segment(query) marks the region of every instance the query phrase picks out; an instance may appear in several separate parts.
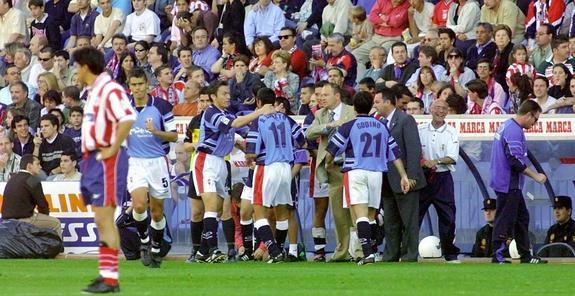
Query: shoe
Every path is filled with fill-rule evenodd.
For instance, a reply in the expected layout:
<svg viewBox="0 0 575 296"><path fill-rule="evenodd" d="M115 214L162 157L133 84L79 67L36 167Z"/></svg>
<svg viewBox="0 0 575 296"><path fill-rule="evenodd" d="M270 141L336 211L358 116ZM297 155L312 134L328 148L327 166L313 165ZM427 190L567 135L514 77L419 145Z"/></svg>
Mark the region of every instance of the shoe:
<svg viewBox="0 0 575 296"><path fill-rule="evenodd" d="M539 257L531 256L533 257L524 258L526 259L521 258L520 262L523 264L547 264L548 262L548 261L543 259Z"/></svg>
<svg viewBox="0 0 575 296"><path fill-rule="evenodd" d="M375 263L375 258L374 254L370 254L370 255L359 260L357 263L358 266L367 265Z"/></svg>
<svg viewBox="0 0 575 296"><path fill-rule="evenodd" d="M227 257L226 255L225 255L220 251L216 249L214 249L211 253L211 254L205 261L205 262L210 263L221 263L225 261Z"/></svg>
<svg viewBox="0 0 575 296"><path fill-rule="evenodd" d="M253 261L254 259L254 257L252 253L250 253L246 252L238 256L238 259L241 261Z"/></svg>
<svg viewBox="0 0 575 296"><path fill-rule="evenodd" d="M314 254L313 261L316 262L323 262L325 263L326 261L325 254L316 254L315 256Z"/></svg>
<svg viewBox="0 0 575 296"><path fill-rule="evenodd" d="M289 253L285 259L286 262L296 262L300 261L298 257L294 255L290 254Z"/></svg>
<svg viewBox="0 0 575 296"><path fill-rule="evenodd" d="M270 254L270 258L265 262L269 264L276 263L280 263L285 261L284 255L285 254L281 253L280 254L274 257L273 258Z"/></svg>
<svg viewBox="0 0 575 296"><path fill-rule="evenodd" d="M459 261L457 255L448 255L450 256L445 256L445 259L447 263L452 264L461 264L461 263L460 259Z"/></svg>
<svg viewBox="0 0 575 296"><path fill-rule="evenodd" d="M196 262L196 252L192 251L192 253L185 261L185 263L192 263Z"/></svg>
<svg viewBox="0 0 575 296"><path fill-rule="evenodd" d="M159 253L151 253L151 262L148 267L151 268L160 268L162 262L162 258Z"/></svg>
<svg viewBox="0 0 575 296"><path fill-rule="evenodd" d="M116 293L120 292L120 288L119 285L114 285L114 286L106 284L103 277L100 276L98 277L92 281L92 283L82 290L83 295L84 294L93 294L112 293Z"/></svg>
<svg viewBox="0 0 575 296"><path fill-rule="evenodd" d="M227 254L227 258L226 262L228 262L232 263L237 261L236 255L237 257L237 251L234 249L229 249Z"/></svg>
<svg viewBox="0 0 575 296"><path fill-rule="evenodd" d="M207 259L210 257L208 255L204 255L198 251L194 256L195 257L194 262L199 263L207 263Z"/></svg>
<svg viewBox="0 0 575 296"><path fill-rule="evenodd" d="M150 265L152 260L151 257L150 248L150 244L141 244L140 249L140 259L142 263L144 266L148 266Z"/></svg>

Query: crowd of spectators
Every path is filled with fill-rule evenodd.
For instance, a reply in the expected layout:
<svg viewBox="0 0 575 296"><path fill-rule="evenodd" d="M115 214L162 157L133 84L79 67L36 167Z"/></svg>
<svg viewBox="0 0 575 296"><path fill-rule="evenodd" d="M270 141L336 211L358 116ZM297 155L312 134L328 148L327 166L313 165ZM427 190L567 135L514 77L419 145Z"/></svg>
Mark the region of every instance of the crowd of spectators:
<svg viewBox="0 0 575 296"><path fill-rule="evenodd" d="M161 98L172 104L175 116L197 116L197 101L210 83L216 80L226 80L230 86L231 113L244 114L255 109L254 92L263 86L273 89L276 95L288 99L292 114L305 115L317 109L310 99L314 84L325 79L342 87L342 100L350 105L356 91L394 87L404 98L401 108L411 114L429 114L431 104L438 99L447 101L450 114L514 114L524 100L536 100L543 108L543 113L573 113L574 97L575 35L573 31L573 3L534 1L486 0L481 3L474 0L353 0L225 0L221 1L163 0L0 0L0 75L0 113L1 127L13 142L13 150L16 155L34 153L39 157L46 175L59 174L60 143L75 142L75 158L80 156L80 134L82 107L89 91L79 80L70 54L79 48L93 46L105 53L107 72L128 90L126 79L133 68L143 68L150 82L150 95Z"/></svg>

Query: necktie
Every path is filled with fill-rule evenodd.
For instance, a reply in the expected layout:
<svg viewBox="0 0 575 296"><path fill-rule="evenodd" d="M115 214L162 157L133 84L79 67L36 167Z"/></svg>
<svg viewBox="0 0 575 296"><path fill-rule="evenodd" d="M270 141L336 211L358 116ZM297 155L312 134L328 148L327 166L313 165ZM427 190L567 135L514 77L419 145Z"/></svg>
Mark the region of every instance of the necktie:
<svg viewBox="0 0 575 296"><path fill-rule="evenodd" d="M335 119L335 113L334 111L330 111L329 116L329 122L333 122Z"/></svg>
<svg viewBox="0 0 575 296"><path fill-rule="evenodd" d="M343 161L343 155L339 155L334 158L334 163L337 165L341 165ZM335 114L337 114L333 111L330 111L329 116L329 122L331 122L335 121ZM330 140L335 133L337 129L338 128L332 128L329 133L328 138Z"/></svg>
<svg viewBox="0 0 575 296"><path fill-rule="evenodd" d="M329 120L328 122L330 123L334 121L335 121L335 113L334 111L330 111L329 116ZM336 128L332 128L329 132L328 139L330 139L334 134L336 130Z"/></svg>
<svg viewBox="0 0 575 296"><path fill-rule="evenodd" d="M386 127L390 127L388 126L388 122L389 122L387 118L384 118L381 120Z"/></svg>

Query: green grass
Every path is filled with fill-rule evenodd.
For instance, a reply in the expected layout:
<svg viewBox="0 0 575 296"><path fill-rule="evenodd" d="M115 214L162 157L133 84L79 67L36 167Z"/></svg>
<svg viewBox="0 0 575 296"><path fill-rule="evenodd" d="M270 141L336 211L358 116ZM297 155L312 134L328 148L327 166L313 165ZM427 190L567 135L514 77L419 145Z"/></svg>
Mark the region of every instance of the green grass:
<svg viewBox="0 0 575 296"><path fill-rule="evenodd" d="M409 264L378 264L360 267L346 263L290 263L270 265L262 263L206 264L188 264L177 261L164 262L161 269L150 269L143 267L139 261L122 261L120 265L121 294L126 295L271 295L417 295L573 295L575 288L573 281L575 266L571 264L552 264L536 266L514 264L508 265L474 264L449 265L441 263ZM0 295L79 295L80 289L86 286L97 274L97 260L0 260Z"/></svg>

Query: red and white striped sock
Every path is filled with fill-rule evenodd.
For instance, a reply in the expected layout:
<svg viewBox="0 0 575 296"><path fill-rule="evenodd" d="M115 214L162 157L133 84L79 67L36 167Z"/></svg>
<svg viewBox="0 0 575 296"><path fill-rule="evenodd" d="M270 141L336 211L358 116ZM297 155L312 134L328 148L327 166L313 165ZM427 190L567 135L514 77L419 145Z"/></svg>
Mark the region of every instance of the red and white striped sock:
<svg viewBox="0 0 575 296"><path fill-rule="evenodd" d="M99 248L99 271L100 275L104 278L105 283L109 285L117 285L119 276L118 269L118 250L110 248L102 244Z"/></svg>

